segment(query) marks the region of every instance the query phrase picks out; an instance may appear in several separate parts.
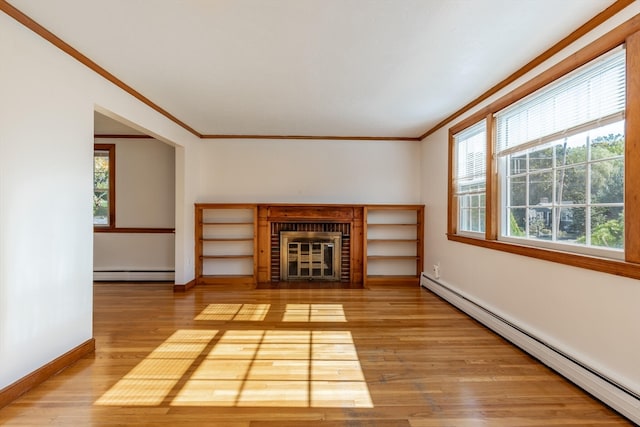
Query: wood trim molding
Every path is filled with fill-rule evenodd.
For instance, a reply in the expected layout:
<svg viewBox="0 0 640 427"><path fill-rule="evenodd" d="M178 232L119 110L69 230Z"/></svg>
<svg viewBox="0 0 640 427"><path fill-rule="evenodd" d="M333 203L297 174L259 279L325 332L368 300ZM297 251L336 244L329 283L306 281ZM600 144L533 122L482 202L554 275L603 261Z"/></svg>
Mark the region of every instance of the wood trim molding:
<svg viewBox="0 0 640 427"><path fill-rule="evenodd" d="M170 234L171 233L175 233L175 228L120 228L116 227L112 228L95 226L94 228L94 232L103 233L126 233L130 234L155 233L161 234L162 233Z"/></svg>
<svg viewBox="0 0 640 427"><path fill-rule="evenodd" d="M458 214L457 209L457 203L458 203L454 194L455 192L453 178L456 169L454 164L455 158L455 148L454 131L450 127L448 135L448 181L447 179L448 188L447 230L449 234L457 234L457 218Z"/></svg>
<svg viewBox="0 0 640 427"><path fill-rule="evenodd" d="M475 99L441 121L421 135L418 139L422 140L478 105L526 74L588 33L636 1L634 0L617 0L617 1L548 49L515 72L491 88Z"/></svg>
<svg viewBox="0 0 640 427"><path fill-rule="evenodd" d="M627 38L626 43L626 67L627 85L626 89L625 140L625 174L624 178L625 202L624 212L625 218L625 253L626 261L640 264L640 198L638 187L640 180L640 30Z"/></svg>
<svg viewBox="0 0 640 427"><path fill-rule="evenodd" d="M0 10L43 38L87 67L107 80L175 123L196 136L201 137L200 133L186 124L127 84L61 39L12 5L5 0L0 0Z"/></svg>
<svg viewBox="0 0 640 427"><path fill-rule="evenodd" d="M552 250L550 249L527 246L500 241L479 239L447 233L448 240L472 245L484 248L496 250L562 264L591 270L636 279L640 279L640 264L636 264L622 261L572 253Z"/></svg>
<svg viewBox="0 0 640 427"><path fill-rule="evenodd" d="M95 339L91 338L83 343L17 381L1 390L0 391L0 408L4 407L25 393L61 371L65 369L95 350Z"/></svg>
<svg viewBox="0 0 640 427"><path fill-rule="evenodd" d="M174 284L173 288L174 292L185 292L191 289L196 286L197 282L195 278L190 281L184 284Z"/></svg>
<svg viewBox="0 0 640 427"><path fill-rule="evenodd" d="M155 139L154 137L147 135L142 135L130 134L126 135L118 134L94 134L94 138L113 139Z"/></svg>
<svg viewBox="0 0 640 427"><path fill-rule="evenodd" d="M109 185L108 193L109 211L109 224L99 227L106 231L114 229L116 222L116 196L115 198L116 190L116 144L98 144L94 143L94 152L98 150L103 151L108 151ZM96 227L94 224L94 230Z"/></svg>
<svg viewBox="0 0 640 427"><path fill-rule="evenodd" d="M347 140L370 141L409 141L418 142L422 140L417 137L395 137L357 136L327 136L305 135L221 135L216 135L206 134L201 136L202 139L272 139L295 140Z"/></svg>
<svg viewBox="0 0 640 427"><path fill-rule="evenodd" d="M487 130L486 177L485 217L489 219L486 222L485 239L493 240L497 239L498 233L498 217L499 213L498 200L498 170L497 163L494 159L495 145L495 122L492 114L486 115Z"/></svg>

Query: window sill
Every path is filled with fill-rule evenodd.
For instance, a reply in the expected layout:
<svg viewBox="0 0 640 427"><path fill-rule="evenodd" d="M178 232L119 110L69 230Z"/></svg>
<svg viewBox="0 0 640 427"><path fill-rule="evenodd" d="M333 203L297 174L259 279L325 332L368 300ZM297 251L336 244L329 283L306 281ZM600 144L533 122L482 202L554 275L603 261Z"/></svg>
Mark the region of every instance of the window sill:
<svg viewBox="0 0 640 427"><path fill-rule="evenodd" d="M585 255L516 244L501 241L491 240L485 240L459 235L447 233L448 240L515 254L587 269L616 275L636 279L640 279L640 264L617 260Z"/></svg>

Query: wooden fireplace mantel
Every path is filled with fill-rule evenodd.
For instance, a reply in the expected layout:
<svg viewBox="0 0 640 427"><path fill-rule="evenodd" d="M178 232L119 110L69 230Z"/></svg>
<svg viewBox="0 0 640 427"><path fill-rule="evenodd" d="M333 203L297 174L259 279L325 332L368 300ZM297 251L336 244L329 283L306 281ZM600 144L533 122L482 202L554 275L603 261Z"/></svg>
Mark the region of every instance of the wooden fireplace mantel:
<svg viewBox="0 0 640 427"><path fill-rule="evenodd" d="M348 263L348 272L341 280L353 283L418 283L423 261L423 237L424 205L412 205L282 204L232 204L198 203L195 207L195 268L196 284L214 284L227 283L248 284L263 283L277 280L279 257L274 256L279 250L277 233L282 224L303 223L312 223L342 226L349 231L349 242ZM404 269L400 274L396 273L398 268Z"/></svg>

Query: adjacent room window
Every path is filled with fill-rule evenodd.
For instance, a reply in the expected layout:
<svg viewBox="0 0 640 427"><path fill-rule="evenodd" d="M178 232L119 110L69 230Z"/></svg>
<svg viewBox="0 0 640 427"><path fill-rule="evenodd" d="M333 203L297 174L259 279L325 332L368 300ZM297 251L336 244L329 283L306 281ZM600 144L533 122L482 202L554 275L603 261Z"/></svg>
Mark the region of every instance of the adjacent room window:
<svg viewBox="0 0 640 427"><path fill-rule="evenodd" d="M465 233L485 233L486 195L486 148L487 144L486 119L454 135L455 161L454 195L457 211L457 231Z"/></svg>
<svg viewBox="0 0 640 427"><path fill-rule="evenodd" d="M94 147L94 166L93 219L94 227L109 228L113 227L115 222L115 203L114 205L115 197L115 145L111 144L96 144Z"/></svg>
<svg viewBox="0 0 640 427"><path fill-rule="evenodd" d="M624 237L624 217L625 51L620 48L601 57L495 114L496 132L496 153L499 186L500 240L526 240L527 244L545 247L557 247L576 252L614 257L623 255Z"/></svg>

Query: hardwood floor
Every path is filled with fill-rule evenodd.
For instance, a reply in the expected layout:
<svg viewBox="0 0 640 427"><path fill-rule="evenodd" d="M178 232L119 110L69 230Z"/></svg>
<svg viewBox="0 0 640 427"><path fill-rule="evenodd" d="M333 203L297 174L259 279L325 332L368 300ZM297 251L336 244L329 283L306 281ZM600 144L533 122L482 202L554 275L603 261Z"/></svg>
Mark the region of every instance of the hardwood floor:
<svg viewBox="0 0 640 427"><path fill-rule="evenodd" d="M95 352L0 410L0 425L40 426L141 425L149 426L296 427L376 426L380 427L491 426L629 426L630 422L429 292L420 288L338 289L237 289L215 286L200 286L185 293L173 293L171 284L113 284L95 284L94 317Z"/></svg>

